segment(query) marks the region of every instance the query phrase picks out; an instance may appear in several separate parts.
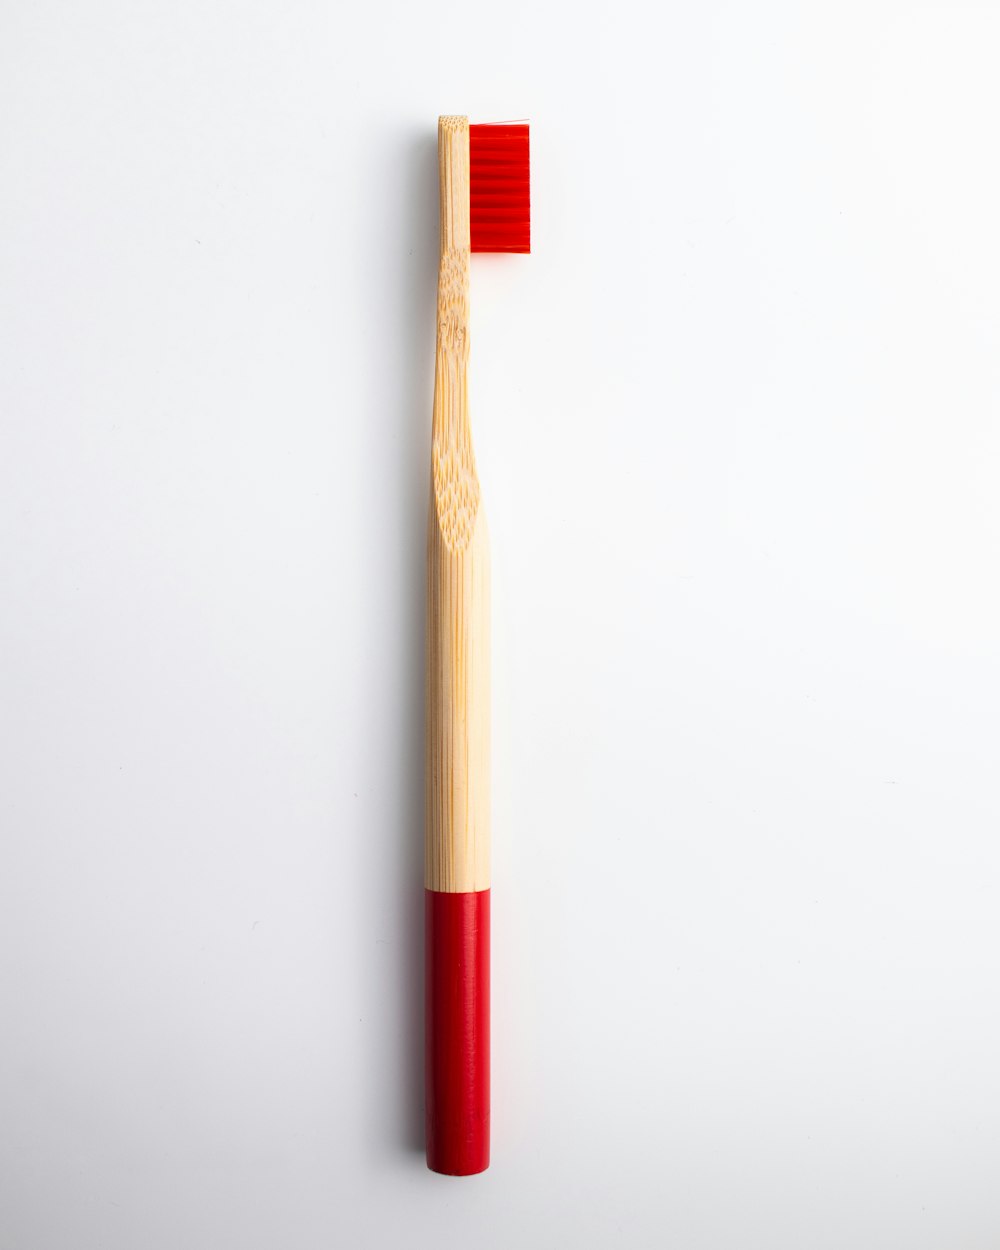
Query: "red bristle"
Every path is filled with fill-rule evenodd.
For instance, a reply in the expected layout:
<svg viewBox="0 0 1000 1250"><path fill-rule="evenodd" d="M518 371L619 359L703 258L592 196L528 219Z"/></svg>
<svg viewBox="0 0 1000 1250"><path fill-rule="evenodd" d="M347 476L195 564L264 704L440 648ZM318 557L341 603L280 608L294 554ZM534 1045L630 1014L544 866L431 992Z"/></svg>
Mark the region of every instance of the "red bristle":
<svg viewBox="0 0 1000 1250"><path fill-rule="evenodd" d="M527 124L481 124L469 126L470 176L470 217L471 251L476 252L530 252L530 207L529 128Z"/></svg>

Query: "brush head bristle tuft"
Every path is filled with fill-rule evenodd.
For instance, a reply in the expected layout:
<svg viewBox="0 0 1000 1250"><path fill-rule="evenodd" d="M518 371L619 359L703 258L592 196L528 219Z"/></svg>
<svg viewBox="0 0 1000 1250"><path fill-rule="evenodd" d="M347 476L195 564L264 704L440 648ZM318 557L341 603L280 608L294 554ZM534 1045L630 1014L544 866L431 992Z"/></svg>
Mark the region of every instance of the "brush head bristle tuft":
<svg viewBox="0 0 1000 1250"><path fill-rule="evenodd" d="M470 184L470 232L472 252L530 252L530 206L529 125L523 124L482 124L469 126Z"/></svg>

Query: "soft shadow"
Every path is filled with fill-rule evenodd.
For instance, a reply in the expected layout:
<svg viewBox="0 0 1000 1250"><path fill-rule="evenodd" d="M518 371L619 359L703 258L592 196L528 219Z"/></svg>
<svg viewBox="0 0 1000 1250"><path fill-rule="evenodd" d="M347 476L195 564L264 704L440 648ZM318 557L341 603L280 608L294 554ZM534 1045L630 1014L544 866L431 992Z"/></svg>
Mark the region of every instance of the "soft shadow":
<svg viewBox="0 0 1000 1250"><path fill-rule="evenodd" d="M401 453L396 461L401 524L400 545L405 555L405 596L398 643L405 658L400 713L405 730L401 812L406 814L399 827L399 861L405 865L398 905L404 943L401 955L403 994L398 1062L402 1076L403 1100L399 1143L406 1151L424 1151L424 1028L423 887L425 778L424 771L424 645L426 617L426 533L438 246L438 190L436 129L429 129L405 143L402 214L406 244L399 288L403 371L398 419Z"/></svg>

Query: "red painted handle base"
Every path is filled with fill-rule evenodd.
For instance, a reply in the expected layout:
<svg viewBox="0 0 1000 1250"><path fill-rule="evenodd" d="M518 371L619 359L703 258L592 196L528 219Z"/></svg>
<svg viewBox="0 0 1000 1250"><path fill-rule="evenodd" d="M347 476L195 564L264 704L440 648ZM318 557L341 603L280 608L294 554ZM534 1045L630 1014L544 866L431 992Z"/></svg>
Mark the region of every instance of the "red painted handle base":
<svg viewBox="0 0 1000 1250"><path fill-rule="evenodd" d="M490 981L490 891L455 893L425 890L426 954L426 1147L428 1168L449 1175L469 1175L484 1171L489 1165L490 1139Z"/></svg>

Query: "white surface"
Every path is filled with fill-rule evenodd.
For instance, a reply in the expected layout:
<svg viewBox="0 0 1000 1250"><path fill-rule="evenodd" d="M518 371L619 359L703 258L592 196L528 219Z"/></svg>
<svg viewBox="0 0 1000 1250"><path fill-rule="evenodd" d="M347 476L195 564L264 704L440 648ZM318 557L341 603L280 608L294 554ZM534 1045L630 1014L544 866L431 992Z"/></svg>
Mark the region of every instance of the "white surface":
<svg viewBox="0 0 1000 1250"><path fill-rule="evenodd" d="M562 4L493 6L42 2L5 5L0 42L3 777L0 894L0 1246L5 1250L609 1246L728 1250L994 1250L1000 1082L998 851L1000 246L998 11L962 3L620 5L589 17ZM475 432L495 551L494 1169L465 1183L427 1174L420 1151L420 894L423 553L433 341L436 113L461 110L480 120L529 115L533 124L534 256L477 260L473 288Z"/></svg>

